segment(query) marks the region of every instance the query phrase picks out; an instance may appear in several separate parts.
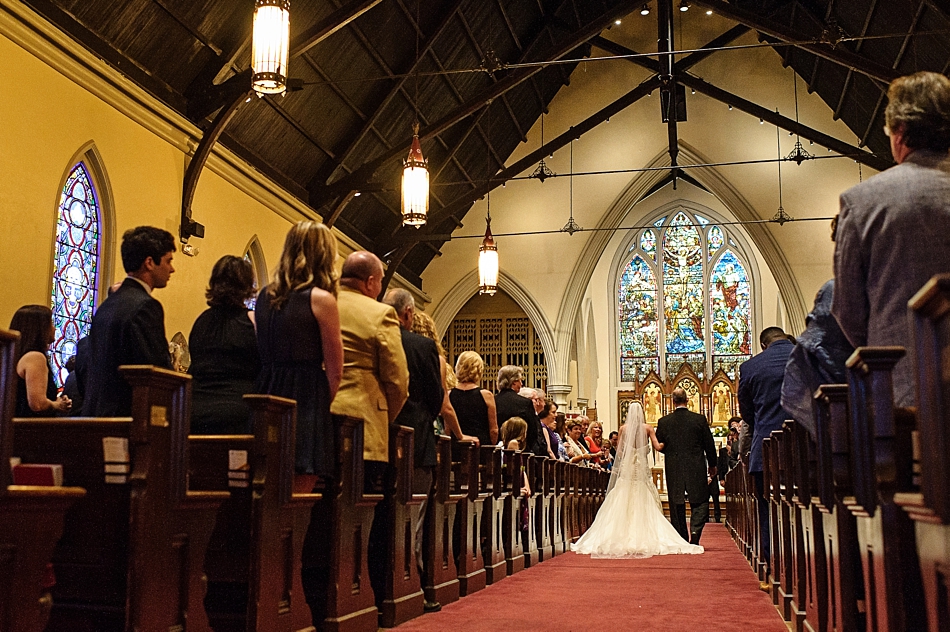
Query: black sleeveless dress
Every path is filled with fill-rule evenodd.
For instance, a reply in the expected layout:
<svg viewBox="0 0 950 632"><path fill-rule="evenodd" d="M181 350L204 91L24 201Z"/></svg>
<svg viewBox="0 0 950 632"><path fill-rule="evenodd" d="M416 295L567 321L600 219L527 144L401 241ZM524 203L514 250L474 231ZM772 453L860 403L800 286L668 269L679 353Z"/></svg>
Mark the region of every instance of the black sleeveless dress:
<svg viewBox="0 0 950 632"><path fill-rule="evenodd" d="M26 381L17 375L17 395L15 411L14 417L51 417L60 414L53 410L46 410L38 412L34 412L28 405ZM56 401L58 393L53 378L53 372L47 357L48 376L47 377L46 398L52 401Z"/></svg>
<svg viewBox="0 0 950 632"><path fill-rule="evenodd" d="M450 400L457 416L461 429L464 434L478 437L481 445L486 446L491 445L488 418L488 408L481 393L481 388L466 390L455 388L450 391Z"/></svg>
<svg viewBox="0 0 950 632"><path fill-rule="evenodd" d="M249 411L243 400L245 394L252 393L261 367L254 327L244 307L213 306L201 314L195 322L189 337L189 349L192 360L189 371L193 378L191 434L244 434L252 432Z"/></svg>
<svg viewBox="0 0 950 632"><path fill-rule="evenodd" d="M325 477L333 473L336 455L335 434L330 415L330 398L329 385L323 365L322 339L319 325L312 313L310 305L310 288L292 293L279 311L272 308L266 286L258 296L255 312L257 325L257 336L262 368L255 389L257 393L274 395L297 400L297 418L295 468L298 473L315 474Z"/></svg>

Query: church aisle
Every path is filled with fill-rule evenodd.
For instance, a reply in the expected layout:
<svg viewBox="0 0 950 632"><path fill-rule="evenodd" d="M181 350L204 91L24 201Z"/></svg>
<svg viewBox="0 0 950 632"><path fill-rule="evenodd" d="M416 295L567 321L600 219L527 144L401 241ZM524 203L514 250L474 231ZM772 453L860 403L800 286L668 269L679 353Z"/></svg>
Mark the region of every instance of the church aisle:
<svg viewBox="0 0 950 632"><path fill-rule="evenodd" d="M540 630L547 632L590 630L640 630L654 632L679 632L692 629L714 629L718 632L787 632L788 628L766 594L758 590L758 581L722 524L711 523L705 528L702 541L707 550L700 556L661 556L643 560L596 560L570 553L525 570L479 592L444 607L441 612L422 616L396 628L400 632L457 630L461 631Z"/></svg>

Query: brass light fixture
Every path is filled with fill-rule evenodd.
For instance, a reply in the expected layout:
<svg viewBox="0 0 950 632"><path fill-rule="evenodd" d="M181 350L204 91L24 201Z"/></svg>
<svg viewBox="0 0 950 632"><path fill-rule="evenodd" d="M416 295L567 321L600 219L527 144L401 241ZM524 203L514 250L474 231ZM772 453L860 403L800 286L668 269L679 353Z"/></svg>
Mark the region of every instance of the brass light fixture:
<svg viewBox="0 0 950 632"><path fill-rule="evenodd" d="M423 156L418 134L419 130L419 125L417 121L413 126L413 138L407 159L403 162L402 189L402 217L404 226L413 226L417 228L425 224L429 205L429 175L427 161Z"/></svg>
<svg viewBox="0 0 950 632"><path fill-rule="evenodd" d="M490 296L495 295L497 288L499 269L499 263L497 247L493 238L490 225L491 220L490 213L490 192L489 194L489 211L486 221L486 231L484 239L479 248L479 257L478 261L479 277L479 294L486 294Z"/></svg>
<svg viewBox="0 0 950 632"><path fill-rule="evenodd" d="M260 96L267 94L285 94L287 85L290 30L289 21L290 0L256 0L253 22L252 57L252 88Z"/></svg>

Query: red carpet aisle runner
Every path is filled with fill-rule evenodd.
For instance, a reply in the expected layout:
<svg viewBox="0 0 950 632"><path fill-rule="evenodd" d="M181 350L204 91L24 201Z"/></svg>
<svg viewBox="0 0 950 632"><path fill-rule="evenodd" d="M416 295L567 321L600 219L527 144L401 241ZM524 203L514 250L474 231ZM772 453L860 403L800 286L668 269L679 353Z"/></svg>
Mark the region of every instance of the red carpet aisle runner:
<svg viewBox="0 0 950 632"><path fill-rule="evenodd" d="M756 577L722 525L713 523L706 526L701 540L706 552L702 555L661 556L640 560L603 560L567 553L525 570L445 607L438 613L424 615L396 628L399 632L418 631L461 632L514 630L624 632L628 630L651 632L698 632L702 630L756 632L789 632L766 592L759 591Z"/></svg>

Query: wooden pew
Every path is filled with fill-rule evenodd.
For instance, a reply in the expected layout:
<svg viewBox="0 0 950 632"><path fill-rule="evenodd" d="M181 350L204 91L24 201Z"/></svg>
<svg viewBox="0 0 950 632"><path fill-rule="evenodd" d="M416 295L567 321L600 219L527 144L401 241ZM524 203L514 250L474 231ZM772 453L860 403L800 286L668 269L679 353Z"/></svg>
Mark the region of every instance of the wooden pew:
<svg viewBox="0 0 950 632"><path fill-rule="evenodd" d="M390 474L387 478L387 488L384 494L383 505L387 515L386 524L388 531L385 541L386 576L382 595L377 595L380 627L391 628L423 614L424 597L415 557L415 540L414 525L418 519L425 496L412 494L412 479L414 464L413 429L405 426L390 425L389 449L390 453Z"/></svg>
<svg viewBox="0 0 950 632"><path fill-rule="evenodd" d="M778 435L774 432L772 436L766 437L762 441L764 494L767 500L769 509L769 533L760 533L761 538L770 538L770 546L771 558L769 562L770 575L767 580L770 585L770 592L773 602L786 619L784 601L782 593L783 567L783 542L784 538L781 507L780 469L778 456L780 452Z"/></svg>
<svg viewBox="0 0 950 632"><path fill-rule="evenodd" d="M553 523L554 492L553 488L554 468L555 460L540 457L531 460L533 477L533 483L532 490L535 494L534 498L535 510L534 518L535 534L539 562L546 561L555 555L554 537L552 533Z"/></svg>
<svg viewBox="0 0 950 632"><path fill-rule="evenodd" d="M453 544L453 532L458 504L466 497L454 488L452 482L452 456L451 439L444 435L439 437L437 445L438 464L436 471L434 500L427 509L425 518L427 525L425 532L432 535L423 541L423 553L429 570L425 579L424 591L426 600L446 605L459 600L460 594L456 555Z"/></svg>
<svg viewBox="0 0 950 632"><path fill-rule="evenodd" d="M457 510L453 538L459 584L460 596L466 596L484 588L486 584L486 575L481 545L482 537L482 519L485 505L489 495L487 491L483 491L480 481L480 452L474 443L462 442L457 445L461 456L458 462L453 463L454 491L463 498L457 504Z"/></svg>
<svg viewBox="0 0 950 632"><path fill-rule="evenodd" d="M368 542L377 503L382 502L382 494L364 493L363 445L363 420L334 415L334 425L337 429L337 475L313 507L310 524L304 544L303 561L304 587L316 627L324 632L371 632L378 628L378 613L368 571Z"/></svg>
<svg viewBox="0 0 950 632"><path fill-rule="evenodd" d="M894 501L894 493L911 491L911 440L915 419L910 411L894 408L891 371L904 352L903 348L896 347L858 348L848 361L849 397L852 431L854 502L848 507L857 518L859 542L863 551L864 575L869 629L886 631L921 630L926 627L924 602L913 522Z"/></svg>
<svg viewBox="0 0 950 632"><path fill-rule="evenodd" d="M205 604L214 632L286 630L295 632L314 630L311 612L306 602L301 577L301 555L313 505L320 498L320 494L293 494L295 440L295 403L291 400L265 395L248 395L244 397L250 409L255 435L211 436L191 436L190 484L192 489L228 490L232 496L219 509L205 564L209 586ZM231 451L245 452L248 468L235 471L230 468Z"/></svg>
<svg viewBox="0 0 950 632"><path fill-rule="evenodd" d="M807 575L808 561L805 546L806 529L803 524L802 505L809 502L802 499L803 493L799 486L802 482L800 474L804 464L800 462L797 447L797 435L798 423L788 419L783 425L780 459L783 463L784 484L783 489L783 510L788 518L789 542L789 562L787 566L789 570L790 600L789 608L791 616L792 627L798 632L804 630L807 596Z"/></svg>
<svg viewBox="0 0 950 632"><path fill-rule="evenodd" d="M532 493L531 498L527 500L529 509L528 520L528 529L525 535L524 543L525 567L531 567L537 565L542 559L539 543L543 539L545 532L545 521L546 511L544 503L544 461L548 460L547 457L535 455L526 455L526 472Z"/></svg>
<svg viewBox="0 0 950 632"><path fill-rule="evenodd" d="M552 483L554 494L552 502L552 536L555 556L570 550L570 538L568 528L569 523L568 504L567 496L565 492L568 464L562 461L558 461L551 466L553 470Z"/></svg>
<svg viewBox="0 0 950 632"><path fill-rule="evenodd" d="M950 427L948 423L950 400L950 376L947 371L947 360L950 348L950 319L950 275L943 274L932 278L910 301L918 387L918 440L913 444L919 470L920 489L895 493L895 502L905 510L915 523L917 547L921 568L928 627L933 632L950 629L950 528L950 487L947 483L950 472Z"/></svg>
<svg viewBox="0 0 950 632"><path fill-rule="evenodd" d="M74 487L44 487L12 485L10 459L13 454L13 417L17 387L17 378L15 370L16 347L19 337L18 333L0 329L0 632L32 632L43 629L50 611L51 601L47 579L54 548L63 533L65 513L74 503L85 495L85 489Z"/></svg>
<svg viewBox="0 0 950 632"><path fill-rule="evenodd" d="M483 493L487 493L483 511L481 532L486 584L493 584L507 576L507 568L503 538L503 529L504 505L509 493L506 489L502 469L502 450L491 446L480 446L480 488Z"/></svg>
<svg viewBox="0 0 950 632"><path fill-rule="evenodd" d="M13 445L24 461L63 463L65 481L85 487L88 494L67 513L66 526L53 558L57 576L53 611L47 630L77 632L85 630L105 631L130 629L153 630L188 626L188 630L209 630L202 602L205 594L203 571L204 556L218 508L228 493L188 491L187 475L190 377L154 367L121 367L121 372L133 387L132 419L53 418L15 420ZM106 463L103 453L103 438L127 439L129 463Z"/></svg>
<svg viewBox="0 0 950 632"><path fill-rule="evenodd" d="M520 491L524 484L524 461L527 455L523 451L507 450L502 450L503 465L502 470L505 493L503 504L502 531L502 547L504 551L507 576L525 569L525 552L522 539L521 520L522 497Z"/></svg>

